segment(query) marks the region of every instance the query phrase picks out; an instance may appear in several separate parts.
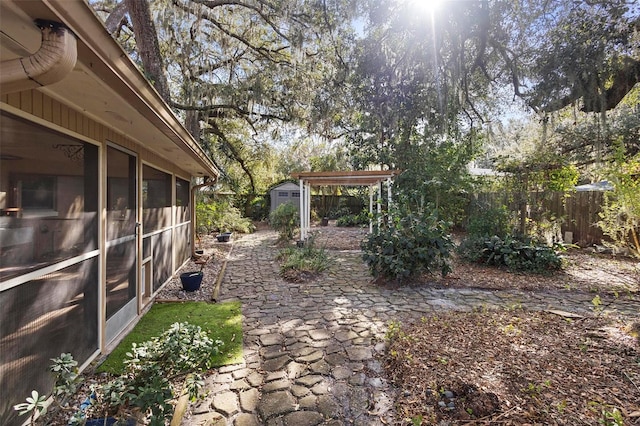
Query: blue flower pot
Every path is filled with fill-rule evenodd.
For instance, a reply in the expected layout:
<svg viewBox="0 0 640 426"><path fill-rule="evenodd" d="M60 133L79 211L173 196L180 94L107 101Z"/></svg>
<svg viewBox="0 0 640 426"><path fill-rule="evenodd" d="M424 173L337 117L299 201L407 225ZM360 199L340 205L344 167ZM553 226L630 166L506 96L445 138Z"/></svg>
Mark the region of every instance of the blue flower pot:
<svg viewBox="0 0 640 426"><path fill-rule="evenodd" d="M180 279L184 290L188 292L195 291L199 289L203 278L203 271L196 271L194 272L185 272L180 275Z"/></svg>

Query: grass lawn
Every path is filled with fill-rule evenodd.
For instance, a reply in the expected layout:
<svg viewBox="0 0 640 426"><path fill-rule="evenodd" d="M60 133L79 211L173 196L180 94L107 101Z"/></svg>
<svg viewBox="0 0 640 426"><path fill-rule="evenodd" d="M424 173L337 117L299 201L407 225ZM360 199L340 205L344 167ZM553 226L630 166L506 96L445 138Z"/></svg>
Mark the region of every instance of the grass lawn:
<svg viewBox="0 0 640 426"><path fill-rule="evenodd" d="M199 326L214 340L218 339L224 342L220 353L213 357L213 366L219 366L238 363L242 362L242 329L241 306L239 302L230 302L217 304L202 302L184 302L180 303L157 303L143 316L135 327L111 353L98 368L98 372L105 372L120 375L123 371L123 361L126 357L126 353L130 351L133 343L141 343L160 334L175 322L185 322Z"/></svg>

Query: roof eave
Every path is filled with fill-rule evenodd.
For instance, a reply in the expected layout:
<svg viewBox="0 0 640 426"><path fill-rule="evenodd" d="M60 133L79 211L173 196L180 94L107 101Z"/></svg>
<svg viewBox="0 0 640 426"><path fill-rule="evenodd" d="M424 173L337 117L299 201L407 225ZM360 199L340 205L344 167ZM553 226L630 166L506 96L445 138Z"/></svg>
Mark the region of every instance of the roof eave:
<svg viewBox="0 0 640 426"><path fill-rule="evenodd" d="M41 0L59 21L71 28L78 38L78 44L84 55L79 56L79 61L83 61L88 66L114 90L118 95L132 103L138 111L177 146L197 161L202 169L196 173L217 177L220 173L210 158L206 155L197 142L180 122L168 106L118 44L110 35L89 5L82 1L54 0Z"/></svg>

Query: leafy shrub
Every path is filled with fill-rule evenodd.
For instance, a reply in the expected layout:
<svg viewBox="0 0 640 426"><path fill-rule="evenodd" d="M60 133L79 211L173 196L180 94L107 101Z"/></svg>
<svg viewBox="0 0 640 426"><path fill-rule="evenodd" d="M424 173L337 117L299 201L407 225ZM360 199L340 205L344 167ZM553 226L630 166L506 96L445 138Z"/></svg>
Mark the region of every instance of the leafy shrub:
<svg viewBox="0 0 640 426"><path fill-rule="evenodd" d="M340 206L330 210L327 215L328 218L334 220L332 219L337 219L340 217L351 215L354 213L351 210L348 206Z"/></svg>
<svg viewBox="0 0 640 426"><path fill-rule="evenodd" d="M629 248L636 257L640 257L640 178L640 153L632 157L624 154L624 148L618 147L608 171L608 178L613 184L614 189L605 193L604 204L599 215L600 219L597 223L605 235L611 238L613 247Z"/></svg>
<svg viewBox="0 0 640 426"><path fill-rule="evenodd" d="M122 407L137 407L150 418L151 424L165 425L164 420L174 415L171 400L175 395L171 379L192 374L198 378L186 382L187 390L192 398L196 398L203 383L198 373L210 369L212 356L219 351L221 341L214 341L198 326L185 323L174 323L171 327L160 335L138 345L134 344L125 361L125 373L104 385L103 392L96 392L98 402L114 410L118 410Z"/></svg>
<svg viewBox="0 0 640 426"><path fill-rule="evenodd" d="M126 417L129 410L136 411L148 418L145 424L162 426L173 416L173 406L170 401L176 396L172 381L185 376L184 388L194 401L204 384L200 372L208 370L211 366L212 355L216 354L223 343L219 340L213 341L200 327L186 323L174 323L171 327L159 336L138 345L134 344L131 352L127 353L126 368L124 373L101 385L92 387L92 395L81 405L84 411L75 412L68 424L83 424L87 417L97 418L107 416ZM53 394L54 405L66 410L73 409L73 405L60 404L74 396L80 381L77 370L77 363L70 354L63 354L54 360L51 370L57 376ZM31 398L27 398L27 403L18 404L14 407L22 415L27 414L31 415L31 424L48 424L46 415L36 421L33 415L37 412L46 412L47 406L43 406L44 400L33 390Z"/></svg>
<svg viewBox="0 0 640 426"><path fill-rule="evenodd" d="M467 227L467 232L470 237L487 237L495 235L500 237L504 237L510 233L511 229L511 214L505 205L500 207L496 207L481 209L469 217Z"/></svg>
<svg viewBox="0 0 640 426"><path fill-rule="evenodd" d="M51 424L54 414L60 411L68 411L70 408L70 401L77 391L83 381L83 377L79 373L78 364L70 353L63 353L58 357L50 360L54 362L50 365L50 370L54 376L54 382L51 401L46 395L41 395L35 390L32 391L31 396L27 398L25 403L16 404L14 408L21 415L29 414L30 418L29 421L30 425L41 424Z"/></svg>
<svg viewBox="0 0 640 426"><path fill-rule="evenodd" d="M561 269L562 265L562 261L555 249L549 246L534 243L530 241L525 241L509 236L502 238L496 236L488 238L477 238L467 240L467 245L462 255L469 260L480 262L500 267L504 266L513 271L521 271L539 273L543 273L556 270Z"/></svg>
<svg viewBox="0 0 640 426"><path fill-rule="evenodd" d="M391 278L400 282L425 270L431 273L438 269L444 277L452 270L448 261L453 244L448 233L449 224L439 219L433 213L428 215L411 213L405 214L398 212L388 223L367 236L361 245L363 252L363 258L373 276L378 277Z"/></svg>
<svg viewBox="0 0 640 426"><path fill-rule="evenodd" d="M275 210L270 213L269 220L271 227L278 231L280 240L288 241L293 239L295 230L299 227L300 219L298 209L291 203L282 203Z"/></svg>
<svg viewBox="0 0 640 426"><path fill-rule="evenodd" d="M357 226L366 225L369 223L369 216L367 211L363 211L357 215L351 214L344 216L339 217L336 222L336 226L341 227L353 227Z"/></svg>
<svg viewBox="0 0 640 426"><path fill-rule="evenodd" d="M287 279L296 280L305 275L315 275L327 269L329 264L329 260L325 249L316 247L312 238L305 242L304 247L289 247L284 249L279 252L277 257L281 262L280 271L281 275Z"/></svg>
<svg viewBox="0 0 640 426"><path fill-rule="evenodd" d="M457 254L463 259L473 263L482 261L482 251L484 247L485 240L491 237L483 236L471 236L469 235L460 242L456 249Z"/></svg>
<svg viewBox="0 0 640 426"><path fill-rule="evenodd" d="M249 218L243 217L240 210L227 201L221 201L205 202L201 201L196 204L196 232L199 234L209 234L213 232L229 232L250 233L256 229Z"/></svg>
<svg viewBox="0 0 640 426"><path fill-rule="evenodd" d="M250 216L252 220L260 221L264 220L268 217L270 208L270 197L268 194L264 196L258 196L254 198L250 201L249 206Z"/></svg>

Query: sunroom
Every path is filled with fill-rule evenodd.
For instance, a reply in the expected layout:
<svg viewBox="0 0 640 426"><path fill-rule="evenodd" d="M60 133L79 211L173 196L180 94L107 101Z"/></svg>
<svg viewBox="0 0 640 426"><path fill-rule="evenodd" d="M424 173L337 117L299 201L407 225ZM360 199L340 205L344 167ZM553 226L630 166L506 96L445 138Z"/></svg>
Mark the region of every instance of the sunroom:
<svg viewBox="0 0 640 426"><path fill-rule="evenodd" d="M36 389L44 393L50 388L49 359L69 351L84 367L113 344L153 301L154 295L190 257L193 247L193 192L195 183L214 183L219 171L105 28L87 4L81 1L6 1L1 1L0 126L0 390L0 424L18 424L11 406Z"/></svg>

